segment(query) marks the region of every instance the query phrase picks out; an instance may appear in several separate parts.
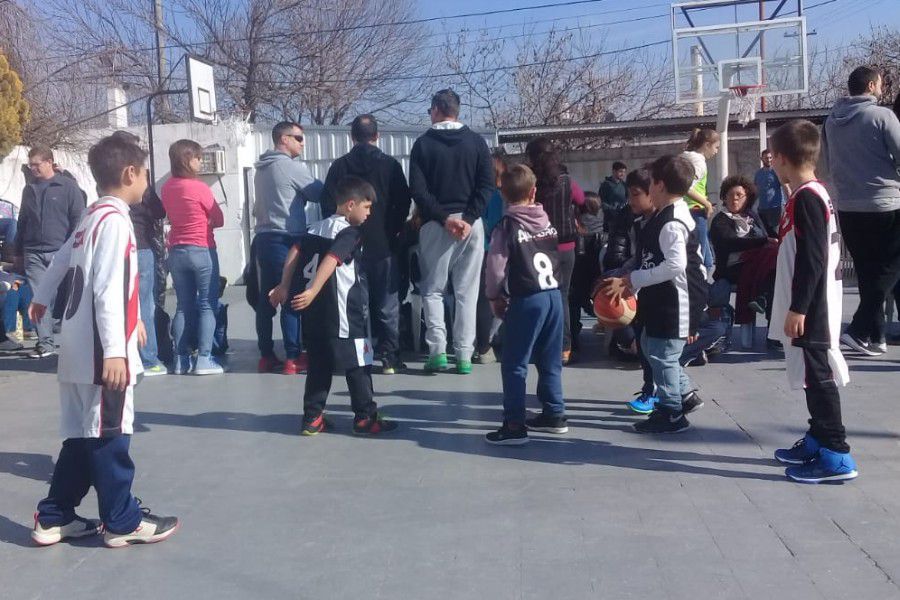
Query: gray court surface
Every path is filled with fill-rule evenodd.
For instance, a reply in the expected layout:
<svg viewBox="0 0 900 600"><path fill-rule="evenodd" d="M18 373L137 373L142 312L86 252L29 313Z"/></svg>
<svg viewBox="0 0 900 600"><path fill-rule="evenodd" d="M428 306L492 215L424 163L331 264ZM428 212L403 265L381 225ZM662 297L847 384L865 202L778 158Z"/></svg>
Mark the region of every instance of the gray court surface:
<svg viewBox="0 0 900 600"><path fill-rule="evenodd" d="M803 486L786 481L771 452L803 435L806 416L804 399L788 390L781 361L761 353L733 353L708 366L688 371L701 387L707 406L691 418L694 428L678 436L642 437L630 431L636 419L623 406L640 384L638 371L600 360L599 338L585 331L589 360L563 372L571 429L566 436L535 435L527 448L496 448L485 445L482 435L501 420L499 366L477 366L472 376L423 376L417 360L410 374L374 377L379 404L403 427L390 437L363 440L350 435L351 415L344 381L336 377L330 411L336 430L311 439L298 436L302 376L258 375L251 314L237 289L229 290L233 372L219 377L157 377L137 386L137 426L131 449L138 470L133 492L157 513L179 515L181 531L163 544L108 551L95 539L35 549L28 539L34 506L45 493L60 442L57 436L58 401L52 363L0 357L0 597L6 600L30 598L229 599L281 598L304 599L384 598L389 599L773 598L900 599L900 411L900 349L892 348L884 359L851 359L853 382L843 393L845 421L862 476L844 486ZM97 517L93 493L79 511L86 517Z"/></svg>

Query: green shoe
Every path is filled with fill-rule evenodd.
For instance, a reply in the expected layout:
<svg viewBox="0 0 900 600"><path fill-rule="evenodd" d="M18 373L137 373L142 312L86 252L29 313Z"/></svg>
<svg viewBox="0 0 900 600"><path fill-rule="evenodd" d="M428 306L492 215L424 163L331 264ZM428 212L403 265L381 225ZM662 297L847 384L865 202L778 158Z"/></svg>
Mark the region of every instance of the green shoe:
<svg viewBox="0 0 900 600"><path fill-rule="evenodd" d="M467 375L472 373L472 362L468 361L458 360L457 363L457 373L463 375Z"/></svg>
<svg viewBox="0 0 900 600"><path fill-rule="evenodd" d="M448 361L446 353L442 353L434 356L429 357L424 366L424 371L431 373L442 372L448 370Z"/></svg>

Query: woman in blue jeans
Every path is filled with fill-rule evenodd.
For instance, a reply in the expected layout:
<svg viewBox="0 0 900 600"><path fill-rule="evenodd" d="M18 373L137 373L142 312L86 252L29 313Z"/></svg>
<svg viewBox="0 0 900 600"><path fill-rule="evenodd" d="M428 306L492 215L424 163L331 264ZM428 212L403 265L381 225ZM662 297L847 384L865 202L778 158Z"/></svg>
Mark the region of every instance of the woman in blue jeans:
<svg viewBox="0 0 900 600"><path fill-rule="evenodd" d="M224 225L224 216L209 187L197 178L200 167L201 145L191 140L178 140L169 149L172 177L163 185L161 197L171 225L167 243L169 250L168 266L175 287L177 306L173 324L176 352L175 374L211 375L223 373L224 369L211 354L216 323L215 314L219 294L218 263L213 230ZM195 344L197 352L196 364L192 364L191 356Z"/></svg>

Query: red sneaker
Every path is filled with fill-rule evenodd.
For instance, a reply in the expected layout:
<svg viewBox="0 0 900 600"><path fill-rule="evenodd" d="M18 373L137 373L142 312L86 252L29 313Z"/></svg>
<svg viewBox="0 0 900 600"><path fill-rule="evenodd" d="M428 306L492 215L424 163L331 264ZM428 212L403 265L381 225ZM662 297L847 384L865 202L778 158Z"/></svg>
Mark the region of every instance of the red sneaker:
<svg viewBox="0 0 900 600"><path fill-rule="evenodd" d="M287 358L285 362L282 373L285 375L292 375L303 374L308 371L308 357L306 353L301 353L301 355L294 359Z"/></svg>
<svg viewBox="0 0 900 600"><path fill-rule="evenodd" d="M275 372L284 367L283 364L274 354L270 356L264 356L259 359L258 366L258 373L268 373Z"/></svg>

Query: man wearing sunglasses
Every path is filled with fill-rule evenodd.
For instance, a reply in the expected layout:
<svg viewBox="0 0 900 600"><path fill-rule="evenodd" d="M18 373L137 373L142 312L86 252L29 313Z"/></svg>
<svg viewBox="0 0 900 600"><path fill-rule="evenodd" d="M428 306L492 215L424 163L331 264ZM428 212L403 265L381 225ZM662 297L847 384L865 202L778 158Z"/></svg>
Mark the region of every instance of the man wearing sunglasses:
<svg viewBox="0 0 900 600"><path fill-rule="evenodd" d="M256 171L254 181L255 195L254 216L256 221L255 232L251 254L255 263L259 295L256 310L256 326L260 355L258 372L280 371L287 375L302 373L307 369L306 355L301 353L300 314L286 305L282 305L280 319L286 360L282 363L274 351L272 320L277 311L267 301L268 294L281 280L285 259L291 247L306 231L305 207L307 202L317 202L320 187L307 166L299 160L304 148L303 129L298 123L280 122L272 130L274 149L263 153L255 165Z"/></svg>

